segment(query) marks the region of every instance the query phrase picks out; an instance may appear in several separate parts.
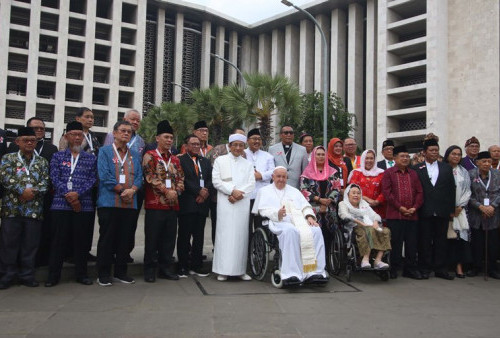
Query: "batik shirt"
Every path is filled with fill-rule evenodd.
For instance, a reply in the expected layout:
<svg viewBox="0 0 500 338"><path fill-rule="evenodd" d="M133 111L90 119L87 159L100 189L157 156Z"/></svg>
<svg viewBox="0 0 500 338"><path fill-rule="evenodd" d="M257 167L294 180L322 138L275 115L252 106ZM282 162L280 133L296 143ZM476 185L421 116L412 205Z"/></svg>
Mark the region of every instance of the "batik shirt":
<svg viewBox="0 0 500 338"><path fill-rule="evenodd" d="M1 162L0 169L0 177L4 190L2 201L2 217L26 217L39 220L43 219L43 198L48 189L49 181L49 169L47 160L34 154L32 160L28 160L19 152L4 155ZM20 197L30 183L35 191L35 196L33 200L29 201L21 201Z"/></svg>

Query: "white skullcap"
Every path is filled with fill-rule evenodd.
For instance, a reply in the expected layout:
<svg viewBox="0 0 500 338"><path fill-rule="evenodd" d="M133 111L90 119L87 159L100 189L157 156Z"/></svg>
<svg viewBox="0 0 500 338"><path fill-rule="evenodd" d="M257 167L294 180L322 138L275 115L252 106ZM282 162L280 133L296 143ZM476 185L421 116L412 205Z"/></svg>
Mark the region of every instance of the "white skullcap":
<svg viewBox="0 0 500 338"><path fill-rule="evenodd" d="M229 136L229 144L230 144L235 141L240 141L244 143L248 142L247 141L247 137L244 135L236 133Z"/></svg>
<svg viewBox="0 0 500 338"><path fill-rule="evenodd" d="M283 166L278 166L274 168L273 173L274 174L277 170L282 169L286 171L288 171L287 168L286 168Z"/></svg>

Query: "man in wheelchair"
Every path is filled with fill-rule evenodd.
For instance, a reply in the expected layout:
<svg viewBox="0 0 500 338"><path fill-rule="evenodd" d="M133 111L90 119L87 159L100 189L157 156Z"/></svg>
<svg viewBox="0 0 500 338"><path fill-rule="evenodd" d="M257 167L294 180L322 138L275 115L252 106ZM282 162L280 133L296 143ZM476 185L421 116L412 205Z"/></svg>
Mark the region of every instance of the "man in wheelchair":
<svg viewBox="0 0 500 338"><path fill-rule="evenodd" d="M284 286L297 284L325 284L328 280L325 270L325 248L322 233L313 211L310 205L298 189L287 185L287 169L279 165L273 172L273 183L259 190L255 202L252 213L260 215L269 219L269 228L278 238L281 255L280 273Z"/></svg>

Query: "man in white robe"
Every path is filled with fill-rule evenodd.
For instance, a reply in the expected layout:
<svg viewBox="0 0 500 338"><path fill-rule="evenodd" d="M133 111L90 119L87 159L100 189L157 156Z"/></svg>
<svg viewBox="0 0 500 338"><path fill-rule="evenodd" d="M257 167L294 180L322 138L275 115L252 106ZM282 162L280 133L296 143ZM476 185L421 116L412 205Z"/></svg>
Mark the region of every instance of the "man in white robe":
<svg viewBox="0 0 500 338"><path fill-rule="evenodd" d="M218 281L226 281L228 276L237 276L243 280L252 280L246 273L249 234L248 233L250 195L255 187L254 169L251 163L241 156L244 151L246 136L239 134L232 134L229 138L229 154L218 157L214 163L212 175L212 183L217 191L217 223L212 271L218 274Z"/></svg>
<svg viewBox="0 0 500 338"><path fill-rule="evenodd" d="M304 282L309 283L322 284L327 282L327 275L325 271L325 252L324 241L321 230L311 207L299 190L287 184L287 169L279 165L273 172L273 184L260 189L257 196L252 212L260 215L269 219L269 229L277 235L281 252L281 263L280 270L282 279L285 285Z"/></svg>

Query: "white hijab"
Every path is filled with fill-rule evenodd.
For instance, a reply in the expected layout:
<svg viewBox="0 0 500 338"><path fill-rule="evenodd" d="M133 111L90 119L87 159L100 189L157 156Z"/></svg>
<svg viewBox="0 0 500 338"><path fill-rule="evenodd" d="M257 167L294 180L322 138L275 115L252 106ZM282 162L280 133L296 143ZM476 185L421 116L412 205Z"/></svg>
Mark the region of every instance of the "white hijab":
<svg viewBox="0 0 500 338"><path fill-rule="evenodd" d="M376 154L374 150L372 149L367 149L362 153L359 168L353 170L349 176L348 180L349 182L352 176L352 172L357 171L361 172L364 176L370 176L375 177L384 172L384 170L380 168L377 167ZM374 163L373 167L369 170L368 171L365 167L366 157L369 152L371 152L374 156Z"/></svg>

